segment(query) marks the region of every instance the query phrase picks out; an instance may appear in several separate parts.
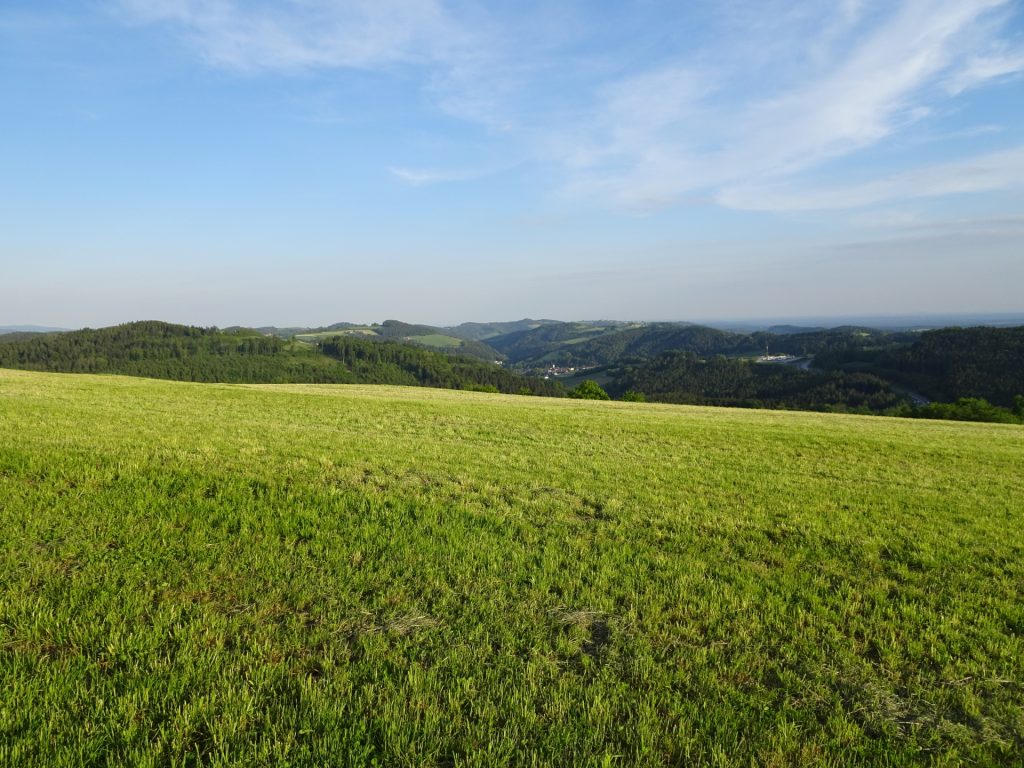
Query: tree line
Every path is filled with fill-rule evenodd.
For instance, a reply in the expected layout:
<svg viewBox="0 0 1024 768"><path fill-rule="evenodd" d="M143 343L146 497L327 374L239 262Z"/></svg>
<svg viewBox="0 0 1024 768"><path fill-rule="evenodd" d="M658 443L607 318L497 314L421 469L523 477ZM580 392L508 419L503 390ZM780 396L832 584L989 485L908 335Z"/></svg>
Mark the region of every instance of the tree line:
<svg viewBox="0 0 1024 768"><path fill-rule="evenodd" d="M243 383L374 383L453 388L555 396L564 391L560 384L513 373L496 365L393 342L375 342L349 337L331 338L318 347L239 329L230 331L145 321L107 328L46 335L0 344L0 367L71 373L116 374L200 382Z"/></svg>

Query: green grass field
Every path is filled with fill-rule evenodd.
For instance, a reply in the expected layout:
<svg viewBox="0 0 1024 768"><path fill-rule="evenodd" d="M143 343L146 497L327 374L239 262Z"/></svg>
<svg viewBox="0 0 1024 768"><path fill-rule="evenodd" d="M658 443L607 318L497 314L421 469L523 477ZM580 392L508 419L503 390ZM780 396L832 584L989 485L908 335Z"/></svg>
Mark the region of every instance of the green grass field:
<svg viewBox="0 0 1024 768"><path fill-rule="evenodd" d="M379 336L378 332L370 328L346 328L337 330L295 334L294 338L301 341L314 342L339 336L353 336L360 337L365 336L374 337Z"/></svg>
<svg viewBox="0 0 1024 768"><path fill-rule="evenodd" d="M200 385L133 379L0 371L0 766L201 765L380 766L1021 765L1024 742L1024 427L549 399L389 387Z"/></svg>
<svg viewBox="0 0 1024 768"><path fill-rule="evenodd" d="M458 348L463 345L463 340L455 337L441 334L427 334L429 335L409 336L408 340L422 345L441 349Z"/></svg>
<svg viewBox="0 0 1024 768"><path fill-rule="evenodd" d="M381 335L378 331L368 327L363 328L349 328L338 330L298 334L294 337L301 341L314 342L339 336L376 337ZM440 334L427 334L406 337L408 341L432 348L443 349L459 348L464 344L463 340L456 337Z"/></svg>

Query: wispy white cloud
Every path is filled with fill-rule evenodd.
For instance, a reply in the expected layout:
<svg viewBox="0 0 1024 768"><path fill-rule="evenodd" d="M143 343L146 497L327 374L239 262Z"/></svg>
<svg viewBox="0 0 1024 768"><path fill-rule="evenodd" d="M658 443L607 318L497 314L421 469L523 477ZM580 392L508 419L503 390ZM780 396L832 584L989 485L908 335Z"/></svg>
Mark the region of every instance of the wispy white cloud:
<svg viewBox="0 0 1024 768"><path fill-rule="evenodd" d="M211 64L249 72L345 67L372 68L408 62L427 62L445 56L464 41L459 28L437 0L351 0L342 3L325 0L292 0L288 2L241 2L237 0L116 0L114 8L126 20L140 24L169 23L176 26Z"/></svg>
<svg viewBox="0 0 1024 768"><path fill-rule="evenodd" d="M737 92L729 80L750 79L742 64L730 71L727 65L674 81L658 71L623 80L600 105L589 123L597 127L565 164L569 172L568 193L641 209L669 204L696 191L710 190L721 204L731 205L751 197L743 191L799 177L834 160L874 146L931 114L942 77L959 76L960 91L1006 73L1013 63L1006 60L984 66L970 58L980 35L997 34L987 22L990 14L1006 4L1005 0L906 0L887 13L874 10L873 25L837 47L835 57L779 82L766 70L761 93ZM841 29L863 25L863 3L831 10L819 23ZM808 50L802 37L807 21L801 18L782 47ZM686 117L666 124L665 111ZM802 61L817 60L818 52L808 51ZM724 95L702 98L714 87ZM778 46L779 26L769 26ZM760 40L745 40L746 44L757 49ZM692 78L703 79L705 90ZM667 72L682 71L678 64Z"/></svg>
<svg viewBox="0 0 1024 768"><path fill-rule="evenodd" d="M548 19L558 17L558 3L523 4L511 18L472 1L429 0L108 0L115 15L126 23L136 25L165 25L177 31L210 65L247 74L313 72L350 69L387 71L407 67L437 110L500 131L509 131L520 123L510 105L516 94L528 92L536 83L536 72L544 67L546 52L557 46L558 35L549 31Z"/></svg>
<svg viewBox="0 0 1024 768"><path fill-rule="evenodd" d="M864 183L827 186L780 184L764 186L732 186L721 192L718 199L721 204L732 208L781 212L861 208L896 201L1005 190L1024 186L1024 145L1010 150L991 153L953 162L943 163L890 175Z"/></svg>
<svg viewBox="0 0 1024 768"><path fill-rule="evenodd" d="M594 122L583 129L598 133L596 140L567 144L566 162L570 167L585 168L607 162L614 165L623 162L634 165L659 158L654 157L662 148L687 131L692 121L700 115L702 99L714 90L713 76L679 66L649 71L602 88L601 105ZM674 154L685 147L672 147Z"/></svg>
<svg viewBox="0 0 1024 768"><path fill-rule="evenodd" d="M780 0L752 4L735 0L716 2L717 26L713 39L659 51L660 60L639 69L626 46L606 45L580 53L573 29L587 29L571 0L524 4L514 15L476 0L111 0L119 15L132 23L172 25L210 64L244 72L414 68L425 97L439 110L480 125L515 144L509 151L538 158L561 170L564 196L641 212L699 198L730 206L777 210L807 209L817 191L799 182L835 161L875 147L934 115L967 90L1024 72L1024 55L1004 40L1011 0L847 0L830 4L794 4ZM949 194L970 185L937 185L928 169L827 191L818 208L872 204L864 201ZM413 185L478 178L478 173L438 170L427 158L422 169L399 166L389 169L396 178ZM774 207L764 203L767 189L785 195ZM993 188L994 176L973 183ZM650 13L650 3L628 8Z"/></svg>
<svg viewBox="0 0 1024 768"><path fill-rule="evenodd" d="M458 169L424 168L392 167L388 169L392 176L410 186L424 186L442 183L469 181L481 178L495 172L490 169Z"/></svg>
<svg viewBox="0 0 1024 768"><path fill-rule="evenodd" d="M895 212L879 212L879 216L864 222L880 229L886 229L909 236L919 237L923 235L935 237L941 237L951 233L963 236L1024 237L1024 213L1016 214L942 218L907 212L904 216L895 215ZM892 214L887 217L883 217L885 213Z"/></svg>
<svg viewBox="0 0 1024 768"><path fill-rule="evenodd" d="M985 56L971 57L963 68L952 76L947 83L947 88L952 95L958 95L964 91L990 81L1024 74L1024 50L1014 52L1003 52Z"/></svg>

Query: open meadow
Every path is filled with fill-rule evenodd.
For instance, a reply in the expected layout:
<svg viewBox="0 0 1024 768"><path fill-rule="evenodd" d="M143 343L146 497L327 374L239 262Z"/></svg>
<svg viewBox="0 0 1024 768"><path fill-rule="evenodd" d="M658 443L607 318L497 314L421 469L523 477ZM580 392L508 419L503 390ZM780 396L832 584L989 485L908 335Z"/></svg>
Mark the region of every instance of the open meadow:
<svg viewBox="0 0 1024 768"><path fill-rule="evenodd" d="M1024 430L1019 426L558 399L380 386L197 384L0 370L0 765L582 766L1017 765L1024 763Z"/></svg>

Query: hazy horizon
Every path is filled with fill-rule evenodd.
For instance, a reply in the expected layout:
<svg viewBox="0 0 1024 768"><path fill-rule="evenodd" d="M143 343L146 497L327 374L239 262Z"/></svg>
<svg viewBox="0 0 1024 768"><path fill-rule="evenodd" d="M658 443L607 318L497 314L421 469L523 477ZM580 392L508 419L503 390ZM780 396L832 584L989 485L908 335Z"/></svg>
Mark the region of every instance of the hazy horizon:
<svg viewBox="0 0 1024 768"><path fill-rule="evenodd" d="M98 0L90 3L9 1L0 11L0 166L0 303L13 324L99 327L146 317L202 325L311 325L388 316L438 325L494 317L717 319L999 314L1024 311L1024 16L1020 0L847 0L835 4L627 2L613 5L557 0L500 7L468 0L273 3L262 0Z"/></svg>
<svg viewBox="0 0 1024 768"><path fill-rule="evenodd" d="M767 328L772 326L837 327L849 325L883 328L914 328L932 325L936 327L961 324L1003 326L1024 325L1024 312L986 313L805 316L693 318L636 318L603 316L566 318L540 317L529 317L474 319L451 322L432 323L417 317L391 317L375 319L341 319L320 323L297 322L293 323L275 323L261 322L245 323L229 322L208 324L184 321L173 321L155 317L135 318L108 324L74 324L63 326L10 323L0 323L0 333L15 331L35 332L75 330L106 327L144 321L171 322L183 325L225 328L237 327L258 328L319 328L341 323L351 323L357 325L375 325L390 320L442 328L453 328L465 323L511 323L525 320L567 322L611 322L655 324L660 323L679 323L711 326L727 330L740 330L746 328Z"/></svg>

